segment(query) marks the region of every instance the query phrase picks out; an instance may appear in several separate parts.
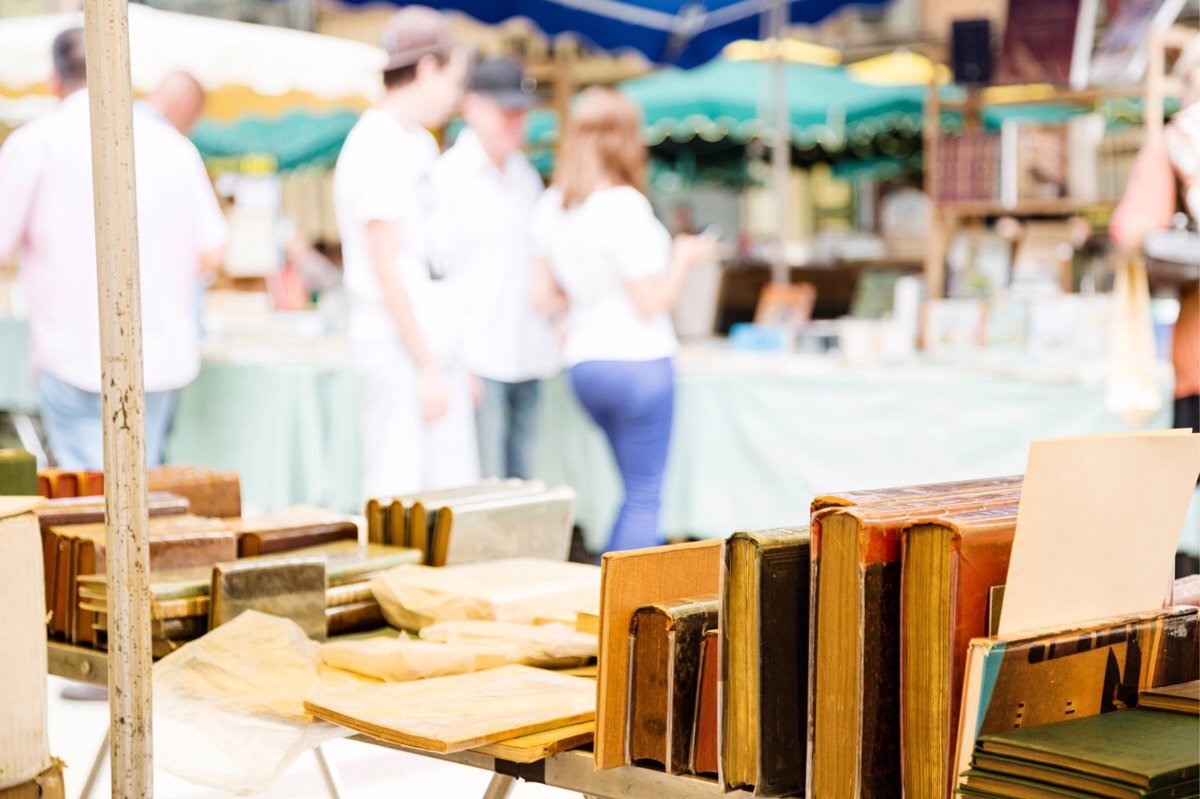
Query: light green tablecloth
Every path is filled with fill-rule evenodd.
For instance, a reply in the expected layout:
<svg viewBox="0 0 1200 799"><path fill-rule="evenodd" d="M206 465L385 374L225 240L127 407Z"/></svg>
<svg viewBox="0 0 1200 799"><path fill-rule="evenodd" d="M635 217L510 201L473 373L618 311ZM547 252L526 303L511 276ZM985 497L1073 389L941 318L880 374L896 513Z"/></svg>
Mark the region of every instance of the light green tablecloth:
<svg viewBox="0 0 1200 799"><path fill-rule="evenodd" d="M361 512L361 442L358 381L351 371L337 366L291 363L234 363L206 361L197 380L181 392L167 451L168 461L237 471L241 478L244 508L249 512L273 511L297 504L311 504L347 512Z"/></svg>
<svg viewBox="0 0 1200 799"><path fill-rule="evenodd" d="M1103 380L1038 381L968 373L959 368L915 366L805 373L728 366L683 363L679 368L674 432L664 491L661 528L669 536L724 537L734 530L804 523L813 494L822 492L1023 473L1029 441L1038 438L1129 429L1105 409ZM592 548L605 542L621 496L615 465L602 434L584 416L563 380L546 385L541 448L542 475L550 481L570 483L579 493L578 519ZM1166 407L1148 426L1165 428L1170 420ZM1200 540L1189 547L1200 551Z"/></svg>
<svg viewBox="0 0 1200 799"><path fill-rule="evenodd" d="M28 323L24 320L0 317L0 411L35 413L38 406L38 398L31 371L29 346L30 334Z"/></svg>

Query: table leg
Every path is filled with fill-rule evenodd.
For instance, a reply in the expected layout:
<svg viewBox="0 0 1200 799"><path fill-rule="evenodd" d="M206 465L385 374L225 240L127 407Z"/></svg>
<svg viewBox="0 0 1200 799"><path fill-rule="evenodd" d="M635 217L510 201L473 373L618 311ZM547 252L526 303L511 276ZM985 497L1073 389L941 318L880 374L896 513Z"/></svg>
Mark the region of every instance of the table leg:
<svg viewBox="0 0 1200 799"><path fill-rule="evenodd" d="M318 763L319 769L328 794L331 799L344 799L346 792L336 768L328 759L320 746L312 749Z"/></svg>
<svg viewBox="0 0 1200 799"><path fill-rule="evenodd" d="M80 794L80 799L90 799L101 772L104 764L107 762L109 755L109 746L110 742L109 737L110 731L106 729L104 737L94 759L86 780Z"/></svg>
<svg viewBox="0 0 1200 799"><path fill-rule="evenodd" d="M483 799L508 799L511 795L516 784L516 779L507 775L496 774L492 778L485 792Z"/></svg>

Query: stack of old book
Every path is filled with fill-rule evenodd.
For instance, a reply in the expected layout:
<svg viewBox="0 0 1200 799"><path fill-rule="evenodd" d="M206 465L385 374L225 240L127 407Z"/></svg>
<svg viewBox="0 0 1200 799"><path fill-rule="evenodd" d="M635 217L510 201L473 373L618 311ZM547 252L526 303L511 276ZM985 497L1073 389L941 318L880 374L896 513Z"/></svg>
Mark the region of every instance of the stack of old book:
<svg viewBox="0 0 1200 799"><path fill-rule="evenodd" d="M1025 799L1029 797L1102 797L1106 799L1177 799L1200 796L1200 721L1194 715L1137 708L1131 708L1079 719L981 736L976 745L971 769L966 772L958 792L964 796L992 797L996 799Z"/></svg>
<svg viewBox="0 0 1200 799"><path fill-rule="evenodd" d="M370 587L371 579L396 566L417 561L417 552L401 548L343 540L267 555L255 556L187 569L151 572L153 635L156 656L161 656L208 631L214 625L230 619L233 615L213 602L213 596L244 598L258 587L261 598L276 603L276 608L297 607L302 596L316 590L323 621L320 630L305 629L314 638L380 628L385 622ZM103 574L79 577L79 615L91 624L96 646L106 647L108 582ZM307 576L315 567L316 577L315 588ZM290 597L287 604L279 605L280 599ZM239 579L239 572L249 572L244 579ZM264 607L247 602L246 607ZM278 615L290 615L279 609Z"/></svg>
<svg viewBox="0 0 1200 799"><path fill-rule="evenodd" d="M420 550L424 565L437 566L519 557L565 560L569 553L575 501L575 492L567 487L549 488L542 481L492 480L470 486L369 500L365 509L369 541Z"/></svg>

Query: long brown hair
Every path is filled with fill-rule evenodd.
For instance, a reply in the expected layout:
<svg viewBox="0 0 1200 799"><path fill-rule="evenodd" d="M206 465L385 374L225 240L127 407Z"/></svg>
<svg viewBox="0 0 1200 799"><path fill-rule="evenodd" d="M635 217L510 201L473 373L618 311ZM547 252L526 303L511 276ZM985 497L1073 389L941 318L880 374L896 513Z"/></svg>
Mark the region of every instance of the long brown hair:
<svg viewBox="0 0 1200 799"><path fill-rule="evenodd" d="M564 207L569 208L583 201L604 183L629 186L644 192L647 168L647 151L642 136L642 118L640 107L626 95L609 87L593 87L582 92L568 114L552 182L562 194Z"/></svg>

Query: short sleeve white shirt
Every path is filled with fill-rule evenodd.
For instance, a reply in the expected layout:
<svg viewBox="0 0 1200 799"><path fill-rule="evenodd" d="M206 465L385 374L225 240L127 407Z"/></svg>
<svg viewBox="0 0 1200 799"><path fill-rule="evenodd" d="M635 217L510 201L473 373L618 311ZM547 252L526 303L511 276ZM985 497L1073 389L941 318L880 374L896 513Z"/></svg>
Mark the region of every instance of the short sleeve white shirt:
<svg viewBox="0 0 1200 799"><path fill-rule="evenodd" d="M66 98L55 111L16 130L0 149L0 261L16 251L28 302L33 366L78 388L100 392L99 319L91 161L91 134L87 91L78 91ZM195 379L200 367L199 330L195 313L201 255L224 244L228 229L196 147L158 116L137 105L133 117L143 335L144 386L148 392L178 389Z"/></svg>
<svg viewBox="0 0 1200 799"><path fill-rule="evenodd" d="M399 233L400 253L396 266L408 294L415 319L430 352L444 360L454 357L458 349L459 308L452 276L438 273L431 258L428 226L431 214L430 169L440 153L432 134L417 126L407 126L380 109L369 109L362 115L346 139L336 165L334 179L334 202L343 249L344 281L350 301L349 337L354 345L402 344L379 287L365 234L369 221L395 222Z"/></svg>
<svg viewBox="0 0 1200 799"><path fill-rule="evenodd" d="M552 188L543 195L535 210L533 225L536 254L549 260L554 276L570 302L563 359L570 365L596 360L648 361L672 356L678 347L670 316L664 312L646 320L637 310L628 289L629 282L666 273L670 259L671 241L668 231L656 217L647 198L632 187L616 187L596 191L580 204L564 210L560 193Z"/></svg>
<svg viewBox="0 0 1200 799"><path fill-rule="evenodd" d="M470 372L483 378L512 383L549 377L558 370L559 356L549 321L532 307L530 225L533 209L544 188L540 176L523 154L512 153L501 172L490 160L475 133L467 128L433 167L432 186L435 208L435 257L457 276L463 301L463 361Z"/></svg>

